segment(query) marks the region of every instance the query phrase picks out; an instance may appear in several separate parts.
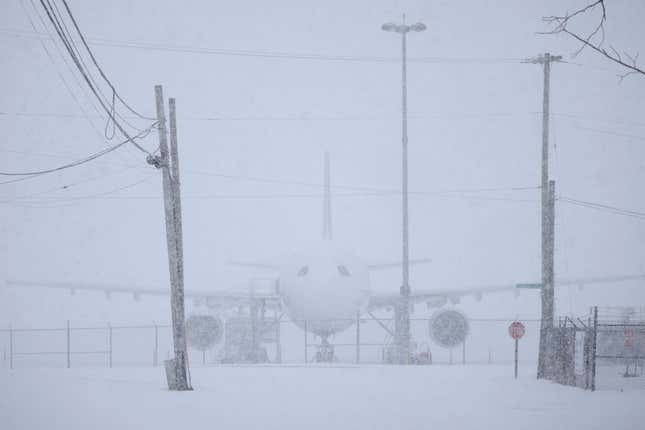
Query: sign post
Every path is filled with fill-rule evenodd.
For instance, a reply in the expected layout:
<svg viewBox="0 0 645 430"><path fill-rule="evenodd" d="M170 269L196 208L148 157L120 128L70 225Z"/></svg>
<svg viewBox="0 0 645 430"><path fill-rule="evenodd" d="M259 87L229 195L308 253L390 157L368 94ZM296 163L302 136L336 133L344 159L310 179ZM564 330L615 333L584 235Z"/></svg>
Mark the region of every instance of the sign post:
<svg viewBox="0 0 645 430"><path fill-rule="evenodd" d="M518 347L519 339L515 339L514 341L515 345L514 350L514 378L517 379L518 375Z"/></svg>
<svg viewBox="0 0 645 430"><path fill-rule="evenodd" d="M525 332L525 328L523 324L519 321L515 321L510 324L508 329L510 337L515 340L514 341L514 378L517 379L518 373L518 347L519 339L523 336Z"/></svg>

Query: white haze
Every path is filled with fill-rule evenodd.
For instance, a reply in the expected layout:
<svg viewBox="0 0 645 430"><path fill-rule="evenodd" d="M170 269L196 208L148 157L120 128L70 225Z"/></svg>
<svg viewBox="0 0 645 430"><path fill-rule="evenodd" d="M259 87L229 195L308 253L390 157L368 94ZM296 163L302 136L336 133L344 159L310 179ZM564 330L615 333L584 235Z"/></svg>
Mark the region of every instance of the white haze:
<svg viewBox="0 0 645 430"><path fill-rule="evenodd" d="M399 58L399 39L379 29L405 12L409 21L425 21L428 31L408 36L409 57L438 57L438 63L409 62L410 189L420 191L538 186L540 164L542 71L538 65L472 60L531 57L544 52L564 55L571 63L552 66L551 172L560 195L641 211L645 210L642 188L645 178L645 81L637 75L618 82L619 69L587 50L573 60L568 56L579 47L564 37L535 34L546 29L540 17L572 10L580 1L489 2L405 1L146 2L121 0L109 2L71 2L79 23L89 38L213 49L264 51L338 56ZM331 152L332 186L396 189L400 188L400 64L187 53L95 45L91 47L120 92L139 112L154 113L153 85L163 83L165 95L177 98L184 221L186 289L227 289L250 278L249 272L229 267L230 258L273 260L322 235L322 188L281 182L322 183L323 151ZM165 286L168 278L160 178L136 149L129 148L82 167L2 187L1 277L5 279L102 282L107 284ZM411 288L453 287L538 280L540 272L539 189L525 191L462 193L410 197L411 257L432 259L432 263L411 269ZM57 76L62 73L89 112L93 112L56 54L57 65L51 64L37 39L10 31L32 31L19 0L5 0L1 4L0 107L2 170L16 171L45 168L104 148L102 119L94 118L98 133L82 118L15 115L22 113L82 113ZM644 221L559 203L557 207L556 277L643 274ZM102 296L80 295L73 298L56 291L17 292L6 288L1 294L0 323L27 326L60 325L66 318L84 322L169 320L167 299L145 299L139 304L121 297L122 306L106 303ZM369 262L398 260L400 254L400 196L347 196L353 191L333 187L334 238ZM582 313L589 305L644 303L643 282L584 290L562 289L557 292L557 314ZM641 1L612 1L608 29L612 44L633 51L643 48L645 5ZM472 315L538 314L537 295L526 295L516 302L503 295L464 305ZM397 292L401 274L394 270L372 277L372 289ZM37 193L97 177L59 192ZM144 178L149 179L129 189L110 193ZM149 149L157 147L154 133L145 142ZM36 194L29 202L13 199Z"/></svg>

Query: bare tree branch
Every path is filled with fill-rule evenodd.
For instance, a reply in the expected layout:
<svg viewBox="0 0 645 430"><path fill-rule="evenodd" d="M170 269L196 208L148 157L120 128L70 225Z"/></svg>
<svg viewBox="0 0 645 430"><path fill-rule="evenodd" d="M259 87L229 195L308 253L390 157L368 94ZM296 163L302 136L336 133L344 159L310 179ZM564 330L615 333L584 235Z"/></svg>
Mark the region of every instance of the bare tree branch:
<svg viewBox="0 0 645 430"><path fill-rule="evenodd" d="M645 75L645 70L637 65L638 53L632 56L626 52L623 52L627 60L624 60L622 55L612 46L609 47L611 52L604 48L605 38L605 24L607 20L607 12L605 4L605 0L597 0L571 13L568 13L562 16L553 16L543 17L543 21L553 26L552 30L541 34L554 34L563 33L568 35L582 44L573 54L574 57L578 55L587 47L597 52L603 56L627 69L625 73L618 75L621 83L625 77L634 74ZM596 11L600 10L600 17L598 23L590 33L585 36L570 30L568 26L573 19L590 12ZM600 34L600 40L596 41L594 39Z"/></svg>

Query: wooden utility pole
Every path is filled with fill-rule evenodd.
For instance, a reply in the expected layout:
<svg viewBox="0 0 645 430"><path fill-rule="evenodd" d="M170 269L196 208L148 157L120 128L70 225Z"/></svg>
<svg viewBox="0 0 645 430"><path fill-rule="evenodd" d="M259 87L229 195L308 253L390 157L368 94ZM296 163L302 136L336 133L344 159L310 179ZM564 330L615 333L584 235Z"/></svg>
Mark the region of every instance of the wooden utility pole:
<svg viewBox="0 0 645 430"><path fill-rule="evenodd" d="M175 99L170 97L169 104L170 147L171 173L173 189L173 208L177 256L177 274L178 288L181 292L181 308L183 314L184 304L184 276L183 253L183 239L182 216L179 166L177 142L177 133L176 110Z"/></svg>
<svg viewBox="0 0 645 430"><path fill-rule="evenodd" d="M149 163L162 170L162 182L164 198L164 206L171 292L171 310L173 327L174 361L174 381L170 381L169 386L173 389L180 391L192 389L188 383L184 305L183 278L183 255L181 216L181 207L179 187L179 172L177 146L175 109L174 98L170 102L171 149L169 154L162 87L158 84L155 88L156 108L159 133L159 140L160 156L147 158Z"/></svg>
<svg viewBox="0 0 645 430"><path fill-rule="evenodd" d="M543 315L543 321L546 321L546 326L553 327L555 318L554 311L555 307L554 302L554 263L555 241L555 181L550 180L548 187L548 210L547 217L548 233L546 250L545 255L546 264L545 277L543 283L542 293L544 306Z"/></svg>
<svg viewBox="0 0 645 430"><path fill-rule="evenodd" d="M173 187L173 209L175 233L175 244L177 252L176 268L177 276L177 285L173 299L173 302L176 308L177 320L181 322L181 327L173 327L173 331L177 331L179 335L178 341L183 345L181 364L186 380L186 389L192 389L190 382L190 377L187 373L188 365L188 354L185 315L184 292L183 237L182 214L180 184L180 178L178 152L177 123L176 118L176 104L174 98L169 98L169 115L170 137L171 183Z"/></svg>
<svg viewBox="0 0 645 430"><path fill-rule="evenodd" d="M548 344L549 332L554 326L555 313L554 294L554 262L555 240L555 181L548 181L548 187L545 226L544 228L545 232L543 239L543 272L541 294L541 324L539 350L538 365L538 378L544 378L546 375L546 370L550 363L550 345Z"/></svg>
<svg viewBox="0 0 645 430"><path fill-rule="evenodd" d="M547 333L553 326L553 302L554 298L553 289L553 253L550 244L553 233L553 227L549 221L551 217L550 203L549 162L549 139L550 77L551 63L561 61L562 57L546 53L535 58L529 59L524 62L543 65L544 80L543 89L543 100L542 121L543 125L542 138L541 185L541 231L542 276L541 301L542 309L537 378L543 378L548 354Z"/></svg>

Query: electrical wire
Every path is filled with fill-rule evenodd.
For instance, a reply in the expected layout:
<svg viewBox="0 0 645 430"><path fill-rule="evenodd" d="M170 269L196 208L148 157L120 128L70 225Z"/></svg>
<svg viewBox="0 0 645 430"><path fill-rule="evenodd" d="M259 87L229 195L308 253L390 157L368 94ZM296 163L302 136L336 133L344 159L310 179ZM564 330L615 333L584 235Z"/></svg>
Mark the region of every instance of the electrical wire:
<svg viewBox="0 0 645 430"><path fill-rule="evenodd" d="M90 56L94 64L98 70L101 76L110 87L117 99L132 113L143 119L151 120L155 120L155 118L148 117L141 114L132 108L119 94L112 83L107 77L98 63L93 53L89 47L81 30L75 18L68 5L67 0L62 0L66 10L82 42Z"/></svg>
<svg viewBox="0 0 645 430"><path fill-rule="evenodd" d="M400 114L393 114L383 115L357 114L341 114L332 116L318 115L305 115L289 114L272 116L250 115L227 115L183 116L179 119L190 121L214 122L219 121L374 121L393 120L400 121ZM530 112L464 112L442 113L426 113L412 114L408 115L408 120L419 119L456 117L460 120L471 118L475 119L497 117L508 117L528 115L542 115L542 112L532 111ZM595 118L581 114L565 113L550 113L551 118L562 117L574 120L601 122L609 124L624 125L636 127L645 127L645 123L632 122ZM32 117L73 118L85 118L81 115L72 113L48 112L32 112L0 111L0 116L11 116L31 118ZM645 136L616 133L611 131L581 127L573 124L574 128L636 139L645 139ZM96 118L104 118L100 114ZM125 118L134 118L130 116Z"/></svg>
<svg viewBox="0 0 645 430"><path fill-rule="evenodd" d="M620 208L614 206L586 201L571 198L562 196L558 196L557 200L569 204L579 206L615 214L640 219L645 219L645 212L641 212Z"/></svg>
<svg viewBox="0 0 645 430"><path fill-rule="evenodd" d="M25 172L0 172L0 176L21 176L30 177L42 175L59 171L78 166L89 162L114 151L124 145L136 139L142 138L149 134L152 129L156 127L157 123L156 122L142 132L119 143L106 148L98 152L85 157L76 161L52 168Z"/></svg>
<svg viewBox="0 0 645 430"><path fill-rule="evenodd" d="M53 7L52 11L55 18L66 37L67 42L73 49L95 87L99 91L106 105L109 103L107 96L102 91L100 86L89 71L89 69L83 58L83 56L76 44L72 35L65 22L65 20L59 10L57 5L56 0L53 0ZM128 122L114 107L111 111L113 116L117 116L127 125L138 132L142 130ZM113 91L113 98L117 96L116 91L111 83L107 78L104 78ZM94 62L100 70L98 64L94 58ZM88 53L93 57L92 51ZM49 5L51 0L46 0ZM100 73L104 75L101 69ZM106 123L110 123L109 119Z"/></svg>
<svg viewBox="0 0 645 430"><path fill-rule="evenodd" d="M606 130L592 128L582 127L577 126L574 128L581 130L597 133L610 135L618 137L624 137L639 140L645 140L645 136L641 136L623 133Z"/></svg>
<svg viewBox="0 0 645 430"><path fill-rule="evenodd" d="M68 83L59 69L53 55L48 48L43 39L39 39L40 44L45 52L48 59L53 66L68 92L79 108L82 113L81 117L85 119L96 133L102 139L101 133L90 117L90 116ZM54 39L50 37L51 41L67 69L73 78L90 105L95 111L99 118L104 118L100 114L100 112L87 93L87 89L83 86L69 64L65 56L61 50L58 44L56 44ZM20 4L33 30L36 31L36 25L30 14L26 5L25 0L21 0ZM43 28L48 32L46 24L39 12L33 0L30 0L31 5ZM119 153L119 157L125 162L122 156Z"/></svg>
<svg viewBox="0 0 645 430"><path fill-rule="evenodd" d="M63 185L60 185L40 191L24 195L13 197L7 200L0 200L0 203L10 203L35 197L58 192L65 191L77 186L105 178L111 176L123 173L136 168L138 166L128 166L114 172L85 178L74 182L70 182Z"/></svg>
<svg viewBox="0 0 645 430"><path fill-rule="evenodd" d="M66 49L71 55L72 59L78 59L78 61L82 66L85 74L90 80L100 95L101 104L109 105L108 99L90 72L82 56L80 51L74 42L73 38L64 20L61 15L55 2L54 1L53 8L48 0L46 0L50 6L52 15L56 23L55 28L60 28L61 32L65 35L65 40L61 39ZM141 130L126 120L117 110L110 109L114 116L118 116L124 123L137 132L141 131ZM37 8L34 4L34 0L30 0L35 11L41 21L43 27L48 34L50 34L44 21L40 15ZM55 46L58 48L54 38L50 36L50 37ZM66 57L61 53L62 59ZM106 123L110 122L109 117ZM83 86L79 83L81 87Z"/></svg>
<svg viewBox="0 0 645 430"><path fill-rule="evenodd" d="M199 200L268 200L291 199L322 198L324 194L316 193L301 193L297 194L210 194L204 195L192 194L182 195L182 199ZM414 195L420 197L431 196L436 198L470 200L495 201L531 203L538 203L538 200L524 199L517 199L493 197L465 195L439 195L432 193L418 193ZM334 195L334 197L389 197L387 196L397 197L401 193L385 192L354 192L352 193L339 193ZM78 198L87 199L128 200L154 200L162 198L162 196L149 196L151 195L135 196L107 197L100 195L91 195ZM60 199L34 200L29 201L36 203L59 202L65 202L69 198L62 198Z"/></svg>
<svg viewBox="0 0 645 430"><path fill-rule="evenodd" d="M55 10L52 8L49 0L39 0L45 11L48 18L54 27L59 37L90 89L99 101L100 105L119 130L127 139L132 144L141 151L149 155L153 155L149 151L136 142L116 119L112 114L109 108L99 94L97 88L93 85L92 80L83 66L80 60L77 56L70 42L66 36L62 27L55 14ZM117 147L121 146L120 143Z"/></svg>
<svg viewBox="0 0 645 430"><path fill-rule="evenodd" d="M72 206L82 200L104 198L112 194L132 188L143 183L157 175L151 174L132 183L112 189L94 194L72 197L68 197L61 199L55 199L36 201L22 201L17 203L0 201L0 204L10 204L14 206L29 208L55 208Z"/></svg>
<svg viewBox="0 0 645 430"><path fill-rule="evenodd" d="M318 188L324 188L325 184L319 183L269 178L241 175L233 175L206 171L192 170L183 170L183 174L200 175L229 179L263 183L276 184L295 185ZM490 192L517 191L536 190L542 188L539 186L518 186L516 187L465 188L459 189L450 189L444 190L419 192L411 191L410 194L420 193L425 194L433 193L437 194L446 193L467 193ZM364 191L392 193L400 193L402 190L394 189L385 189L373 187L359 186L331 185L330 189L339 189L355 191Z"/></svg>
<svg viewBox="0 0 645 430"><path fill-rule="evenodd" d="M307 60L341 62L366 63L397 63L401 61L398 57L364 56L348 55L331 55L312 53L299 53L270 50L249 50L218 48L211 48L130 41L121 41L98 38L86 38L86 42L92 45L147 50L195 54L219 55L279 59ZM409 62L435 64L520 64L525 58L503 57L408 57ZM43 37L46 36L38 32L34 33L18 29L0 29L0 31L19 37Z"/></svg>

